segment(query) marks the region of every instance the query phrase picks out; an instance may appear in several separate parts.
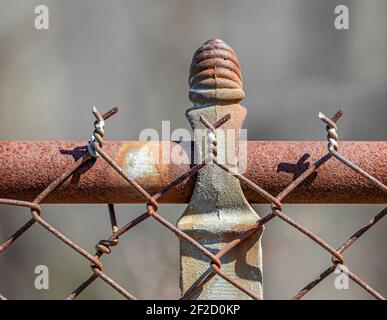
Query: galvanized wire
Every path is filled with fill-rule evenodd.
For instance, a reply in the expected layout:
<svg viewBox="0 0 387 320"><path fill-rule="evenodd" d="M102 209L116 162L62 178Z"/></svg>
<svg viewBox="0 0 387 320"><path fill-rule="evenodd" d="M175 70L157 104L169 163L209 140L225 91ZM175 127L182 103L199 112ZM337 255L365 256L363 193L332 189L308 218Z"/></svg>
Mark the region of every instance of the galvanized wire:
<svg viewBox="0 0 387 320"><path fill-rule="evenodd" d="M339 148L336 123L343 114L341 109L330 119L322 114L318 116L327 125L328 153L319 159L276 196L272 195L233 169L218 162L216 158L217 153L216 130L231 118L229 114L223 117L212 124L202 116L201 120L214 136L211 140L213 144L209 160L224 170L232 174L250 188L268 201L271 205L271 212L259 220L255 226L246 231L240 233L221 250L214 254L187 234L177 228L161 216L157 211L159 206L157 201L176 186L182 183L195 174L208 164L207 161L197 164L152 196L135 181L126 174L122 169L103 149L104 121L116 113L119 109L115 108L102 115L93 107L93 113L96 118L94 134L84 155L70 166L31 202L9 199L0 199L0 204L25 207L30 209L32 218L0 245L0 252L4 252L36 222L40 224L55 237L63 242L90 262L92 271L91 275L66 298L70 300L75 299L98 278L102 280L113 288L125 298L133 300L138 299L110 277L103 271L102 256L111 252L113 246L118 245L118 238L151 217L172 232L180 239L189 243L210 260L208 268L187 291L183 293L180 299L188 299L204 286L215 276L220 276L253 299L260 299L255 293L244 287L237 281L222 271L222 264L220 259L254 233L261 231L264 225L276 218L280 219L290 226L307 236L325 250L331 254L331 265L296 294L293 299L301 299L309 292L336 270L337 267L346 269L349 278L377 299L385 299L382 295L349 269L344 263L343 253L387 214L387 207L380 212L364 226L359 229L336 250L329 243L319 237L313 232L284 214L282 201L295 189L318 169L333 157L340 161L380 188L383 192L387 193L387 188L382 182L365 172L338 152ZM56 228L49 224L42 216L42 210L39 204L47 195L63 183L93 157L100 161L105 161L123 178L141 194L146 204L146 211L136 218L121 227L118 225L113 204L108 204L108 208L111 225L111 233L106 239L98 241L96 245L96 251L93 255L75 243ZM0 294L0 300L7 298Z"/></svg>

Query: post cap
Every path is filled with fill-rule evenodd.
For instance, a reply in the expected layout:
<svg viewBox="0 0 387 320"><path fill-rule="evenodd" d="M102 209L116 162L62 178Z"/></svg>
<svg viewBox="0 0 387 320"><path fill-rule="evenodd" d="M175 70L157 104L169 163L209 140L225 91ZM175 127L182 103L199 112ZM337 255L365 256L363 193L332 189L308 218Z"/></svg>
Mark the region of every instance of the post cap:
<svg viewBox="0 0 387 320"><path fill-rule="evenodd" d="M190 67L189 84L190 88L189 93L189 98L193 103L204 104L224 105L229 104L238 103L244 98L245 94L242 88L242 76L238 59L234 50L222 40L218 39L212 39L207 41L198 48L193 56L192 62Z"/></svg>

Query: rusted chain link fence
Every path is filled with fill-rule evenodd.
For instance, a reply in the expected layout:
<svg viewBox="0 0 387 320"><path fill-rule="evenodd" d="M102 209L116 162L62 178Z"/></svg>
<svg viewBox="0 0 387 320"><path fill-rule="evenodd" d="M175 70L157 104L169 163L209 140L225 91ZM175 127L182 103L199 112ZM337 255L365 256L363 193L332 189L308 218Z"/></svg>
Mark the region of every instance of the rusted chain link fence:
<svg viewBox="0 0 387 320"><path fill-rule="evenodd" d="M204 255L210 259L209 270L182 295L180 299L189 299L214 276L220 276L253 299L261 299L257 295L223 272L221 259L231 250L235 248L253 234L258 232L274 218L279 218L308 237L332 255L332 265L324 271L298 292L294 295L293 299L301 299L311 290L335 271L337 267L346 272L351 279L377 299L385 299L382 295L349 269L344 263L343 253L356 241L387 214L387 208L384 209L358 230L337 249L300 224L284 214L282 201L296 188L326 162L334 157L387 193L387 188L383 183L371 176L339 153L339 147L336 123L342 115L342 109L330 119L320 113L319 117L325 123L328 134L328 152L305 171L276 196L271 195L253 182L231 169L216 161L216 148L213 148L212 161L222 169L232 174L271 203L271 212L258 221L254 227L240 234L218 253L214 254L158 214L157 210L159 206L158 201L170 190L195 174L209 163L208 162L195 165L156 194L150 195L135 181L124 173L120 166L103 150L104 122L118 111L116 107L101 116L97 109L93 107L93 113L96 117L94 133L86 152L36 197L34 201L30 202L8 199L0 199L1 204L25 207L30 209L32 218L0 246L1 253L6 250L34 224L38 223L54 236L59 239L91 263L92 274L66 298L75 299L99 277L128 300L137 298L110 277L103 270L103 265L100 258L105 254L110 254L112 246L118 245L119 237L126 233L149 218L153 218L181 239L189 243ZM42 216L42 210L39 204L44 200L47 195L59 186L83 165L94 158L100 158L96 161L105 161L132 186L141 194L146 202L146 211L133 220L122 226L118 226L113 203L108 205L112 230L111 235L105 240L101 240L97 243L94 255L75 243L64 234L46 221ZM203 117L203 124L216 135L215 130L230 119L228 115L211 124ZM7 299L2 294L0 299Z"/></svg>
<svg viewBox="0 0 387 320"><path fill-rule="evenodd" d="M203 102L195 111L204 107L209 109L209 101L221 107L223 114L215 108L216 120L212 121L203 113L199 113L198 122L208 130L208 135L211 146L203 161L193 164L190 169L171 181L155 194L149 194L144 187L126 172L104 149L104 123L119 110L115 107L102 116L94 106L93 111L95 118L93 135L87 147L79 146L81 156L74 161L64 172L53 181L31 202L12 199L0 198L0 204L30 208L32 218L4 242L0 246L0 252L7 251L16 240L37 223L80 255L90 262L92 271L90 277L80 284L66 299L75 299L97 279L101 279L129 300L137 298L104 272L101 256L111 253L112 247L119 245L119 238L126 233L149 218L155 219L162 226L168 229L178 237L181 243L191 245L196 255L208 259L208 269L201 275L195 270L197 276L182 293L181 299L195 298L200 289L210 285L213 277L220 277L252 299L262 299L262 294L241 283L240 278L232 277L224 268L224 258L233 250L242 250L243 243L250 237L262 234L262 230L274 219L279 219L308 237L331 255L331 265L302 289L294 295L293 299L301 299L338 268L347 273L348 277L377 299L384 299L382 295L349 269L345 264L343 253L387 214L387 207L378 213L369 223L361 227L337 249L308 229L285 214L283 203L286 198L321 167L320 172L324 170L324 164L331 161L339 161L381 190L384 196L387 192L387 186L349 160L340 152L337 123L343 113L340 109L331 119L320 113L319 117L326 126L328 144L326 154L311 165L275 196L261 187L234 168L217 160L219 148L216 129L224 127L231 123L233 127L243 122L244 117L242 107L237 104L245 96L241 86L241 74L235 52L223 42L219 40L213 40L205 43L195 54L191 68L190 87L190 98L194 103ZM209 249L189 234L170 223L158 213L159 203L169 192L195 175L202 173L210 163L215 168L220 168L220 173L227 173L237 178L241 183L271 204L271 212L256 221L253 226L239 231L234 230L233 238L218 250ZM141 195L146 205L146 211L133 220L122 226L118 224L113 203L108 204L111 226L111 234L105 239L99 241L96 245L94 254L76 244L63 233L45 220L40 204L54 191L91 161L105 161L120 176Z"/></svg>

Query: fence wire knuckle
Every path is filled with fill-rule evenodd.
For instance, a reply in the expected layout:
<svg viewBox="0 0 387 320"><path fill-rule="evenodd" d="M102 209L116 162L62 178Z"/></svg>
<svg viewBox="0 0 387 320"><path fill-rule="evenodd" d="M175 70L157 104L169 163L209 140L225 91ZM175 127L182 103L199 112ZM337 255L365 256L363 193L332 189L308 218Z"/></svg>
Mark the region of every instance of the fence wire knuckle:
<svg viewBox="0 0 387 320"><path fill-rule="evenodd" d="M220 127L231 118L230 113L212 123L202 116L200 120L209 131L208 138L212 146L208 161L193 165L189 170L181 175L152 196L138 183L126 174L122 168L103 150L105 129L105 121L117 112L117 108L112 109L102 116L95 106L92 111L95 118L93 134L87 147L87 151L39 194L32 202L10 199L0 199L0 204L29 208L32 216L30 220L0 245L0 253L8 250L12 244L36 223L40 225L54 236L87 260L90 264L92 274L70 294L66 298L72 300L76 298L97 279L101 279L125 298L133 300L137 298L104 272L103 265L101 261L102 256L110 254L113 247L119 245L119 238L129 231L149 218L152 218L180 238L190 244L210 260L207 271L202 274L186 292L182 293L181 299L188 299L204 286L215 276L221 277L253 299L261 299L256 294L242 285L223 271L221 259L229 252L237 247L253 234L258 232L271 221L277 218L309 238L330 254L331 258L330 266L294 295L292 299L301 299L314 288L335 271L337 267L346 269L350 278L371 295L377 299L385 299L382 295L349 269L345 262L344 253L361 237L387 214L387 208L385 208L359 229L340 246L336 249L327 242L319 237L312 231L292 219L284 213L283 200L304 181L313 174L316 170L333 157L361 175L380 188L383 192L387 192L386 185L366 172L339 153L338 132L337 122L344 112L340 109L331 119L320 113L319 118L326 124L327 138L327 153L302 173L276 196L274 196L235 170L217 161L217 144L216 129ZM271 211L256 222L254 226L248 230L241 232L221 250L215 254L210 251L187 234L179 229L164 218L158 212L159 200L172 189L201 170L209 161L213 163L223 170L233 175L269 202ZM145 212L121 226L117 223L114 204L107 204L112 233L105 238L96 242L95 250L93 254L84 249L69 238L62 232L46 221L40 204L44 198L62 184L88 161L105 161L128 183L142 195L145 205ZM0 294L0 299L7 298Z"/></svg>

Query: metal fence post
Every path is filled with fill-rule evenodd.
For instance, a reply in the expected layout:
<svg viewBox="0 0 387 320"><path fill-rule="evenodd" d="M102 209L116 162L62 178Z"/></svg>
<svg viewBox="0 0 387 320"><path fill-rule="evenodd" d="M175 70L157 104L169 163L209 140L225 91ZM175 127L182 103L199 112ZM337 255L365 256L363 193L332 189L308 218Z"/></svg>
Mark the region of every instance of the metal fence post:
<svg viewBox="0 0 387 320"><path fill-rule="evenodd" d="M202 138L214 146L214 162L221 154L227 168L236 169L235 159L230 159L229 137L230 131L234 133L234 147L239 144L239 132L246 115L246 109L238 103L244 98L240 68L235 52L223 41L215 39L207 41L198 49L194 55L190 70L190 89L189 96L194 105L185 113L195 133L195 148L197 159L203 162L207 157L207 143L203 144ZM243 193L238 179L215 164L210 162L199 171L193 194L187 208L177 224L178 228L186 233L215 255L240 233L254 226L259 217L247 201ZM237 281L258 297L262 299L262 256L260 239L263 229L256 233L234 250L221 258L221 270L227 278ZM210 260L185 240L180 240L181 262L180 286L183 293L189 291L190 287L201 281L200 277L208 268ZM248 296L222 277L215 277L190 298L194 299L248 299ZM222 118L232 116L217 129L206 133L199 129L211 128L211 124Z"/></svg>

